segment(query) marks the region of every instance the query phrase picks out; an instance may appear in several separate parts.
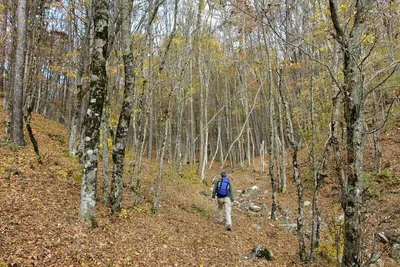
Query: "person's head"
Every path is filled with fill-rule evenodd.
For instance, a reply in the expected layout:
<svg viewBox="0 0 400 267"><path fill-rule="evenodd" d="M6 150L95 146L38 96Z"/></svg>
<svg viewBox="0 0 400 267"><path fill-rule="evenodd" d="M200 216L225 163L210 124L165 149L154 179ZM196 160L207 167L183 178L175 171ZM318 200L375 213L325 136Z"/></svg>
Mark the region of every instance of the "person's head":
<svg viewBox="0 0 400 267"><path fill-rule="evenodd" d="M226 177L226 172L224 171L221 172L221 177Z"/></svg>

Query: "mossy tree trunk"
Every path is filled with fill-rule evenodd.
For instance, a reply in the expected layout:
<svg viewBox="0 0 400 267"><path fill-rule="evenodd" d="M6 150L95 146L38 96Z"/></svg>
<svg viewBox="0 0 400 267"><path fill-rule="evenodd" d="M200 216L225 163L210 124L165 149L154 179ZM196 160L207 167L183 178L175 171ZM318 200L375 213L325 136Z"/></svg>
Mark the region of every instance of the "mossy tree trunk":
<svg viewBox="0 0 400 267"><path fill-rule="evenodd" d="M135 78L132 45L132 37L130 32L131 28L131 13L133 2L133 0L122 0L120 8L121 17L122 21L121 26L121 37L123 58L125 77L124 98L116 131L112 154L113 166L113 171L111 181L111 188L110 203L112 212L121 212L121 205L123 190L123 178L125 155L125 151L127 143L127 137L133 105L134 96Z"/></svg>
<svg viewBox="0 0 400 267"><path fill-rule="evenodd" d="M372 0L357 0L355 3L355 11L353 19L353 24L349 33L341 25L337 4L335 0L330 0L329 3L331 18L335 31L335 36L336 40L341 46L342 51L344 55L343 62L344 85L342 87L344 94L344 117L346 125L346 144L347 148L346 171L346 182L342 204L345 215L344 246L344 250L342 262L342 266L362 266L362 218L361 211L363 203L364 181L364 111L364 90L362 68L361 51L361 39L366 27L366 19L373 2Z"/></svg>
<svg viewBox="0 0 400 267"><path fill-rule="evenodd" d="M107 84L106 61L108 37L109 4L107 0L98 0L93 3L94 25L94 39L90 78L90 87L89 102L86 117L86 128L84 140L85 144L83 156L83 169L81 193L81 200L79 216L84 218L93 220L95 216L96 195L97 185L98 155L98 150L100 135L100 126L104 102L107 90Z"/></svg>

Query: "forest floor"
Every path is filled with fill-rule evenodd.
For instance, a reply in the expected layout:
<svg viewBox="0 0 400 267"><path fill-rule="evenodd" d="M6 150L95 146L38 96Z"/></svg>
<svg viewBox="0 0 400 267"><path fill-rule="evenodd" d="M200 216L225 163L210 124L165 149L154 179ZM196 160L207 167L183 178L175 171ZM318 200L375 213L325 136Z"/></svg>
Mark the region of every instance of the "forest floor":
<svg viewBox="0 0 400 267"><path fill-rule="evenodd" d="M295 224L297 207L296 190L291 178L291 169L288 170L288 193L278 195L279 208L277 221L271 221L268 217L243 211L235 204L233 208L233 231L229 232L215 221L216 204L211 200L211 178L219 174L219 167L215 163L213 168L207 171L207 185L198 181L193 167L183 166L182 175L177 175L176 166L166 164L163 177L161 207L154 216L150 211L153 194L153 184L158 172L157 163L145 160L143 174L142 197L140 206L132 207L133 198L128 186L125 187L123 209L121 215L111 215L109 210L101 201L101 180L98 187L98 203L96 207L96 222L84 222L79 217L81 167L77 159L68 156L68 131L64 126L34 114L32 124L43 159L43 165L38 165L32 146L29 142L25 148L15 148L4 141L6 137L1 130L0 163L0 266L293 266L299 266L297 235L283 227L284 214ZM382 135L383 172L379 175L373 176L366 172L367 184L370 188L365 235L365 247L372 247L373 233L378 229L391 230L398 234L400 227L399 216L394 216L382 223L382 218L393 213L400 205L400 177L400 149L399 126L395 125ZM335 234L342 229L343 221L339 218L342 213L339 203L339 189L334 178L328 177L321 193L322 216L326 224L321 237L321 247L317 252L316 266L335 266L336 253ZM260 204L266 204L270 210L270 181L268 176L257 171L227 170L235 190L244 190L255 185L260 188L256 201ZM273 252L275 258L272 262L248 258L251 251L256 244L261 244ZM312 201L312 180L304 170L305 201ZM311 205L305 208L307 228L310 229ZM384 252L382 259L386 266L397 266ZM2 130L6 120L6 112L0 108L0 121ZM301 155L300 164L307 169L307 156ZM371 155L368 151L366 158L367 169L371 168ZM240 199L240 193L236 193L236 199ZM384 249L382 244L377 249Z"/></svg>

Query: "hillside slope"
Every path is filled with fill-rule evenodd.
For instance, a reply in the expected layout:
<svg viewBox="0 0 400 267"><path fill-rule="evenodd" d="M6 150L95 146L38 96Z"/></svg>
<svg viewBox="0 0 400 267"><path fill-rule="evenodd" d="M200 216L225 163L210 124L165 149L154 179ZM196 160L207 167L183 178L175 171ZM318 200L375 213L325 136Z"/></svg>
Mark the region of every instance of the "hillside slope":
<svg viewBox="0 0 400 267"><path fill-rule="evenodd" d="M150 214L153 177L156 177L157 167L155 163L145 162L143 189L144 200L141 206L133 209L131 204L132 200L128 188L125 189L123 214L119 216L111 216L107 207L100 202L100 189L97 210L97 228L92 228L91 224L83 222L77 215L80 202L80 176L81 168L77 160L68 156L67 131L63 126L35 114L31 122L34 130L44 162L43 166L38 164L30 142L26 148L15 148L5 143L5 135L1 133L0 192L0 263L16 266L36 265L41 266L124 266L128 265L149 266L207 266L228 265L251 266L255 265L276 266L293 266L297 260L296 251L296 237L263 217L250 218L246 213L233 208L233 232L227 232L223 226L216 224L214 218L216 206L211 200L210 187L200 183L189 174L194 171L188 167L183 178L175 174L173 166L167 166L163 182L162 207L156 215ZM255 244L263 244L275 253L276 258L273 263L246 259ZM241 175L232 175L236 189L251 187L253 183ZM0 119L3 126L6 119L6 113L1 108ZM263 229L259 230L252 225L256 223ZM265 181L261 186L267 186Z"/></svg>
<svg viewBox="0 0 400 267"><path fill-rule="evenodd" d="M233 232L227 232L224 227L215 223L215 203L211 202L210 189L211 185L202 185L194 176L194 168L184 167L182 176L177 175L174 166L166 166L164 174L161 208L155 216L149 212L151 206L153 181L158 171L156 162L144 162L143 200L140 206L132 207L132 196L125 186L124 209L121 215L112 216L106 206L101 203L101 191L99 187L97 211L97 227L92 227L91 223L85 222L77 217L80 200L80 178L81 168L77 160L68 156L67 131L65 127L35 114L32 124L43 157L44 165L38 165L31 144L22 149L17 149L5 143L5 135L1 133L0 164L0 266L7 264L13 266L217 266L298 266L297 239L295 234L282 227L283 215L293 223L296 215L295 187L289 182L288 193L279 197L280 210L279 215L280 221L270 221L266 212L264 216L243 211L236 204L233 209ZM260 188L253 200L260 204L270 205L269 178L256 172L236 171L229 173L236 190L245 190L255 185ZM329 181L323 192L322 203L324 216L334 216L331 206L337 197L331 197L338 193L333 181ZM275 254L275 260L271 262L249 259L248 255L256 244L263 244ZM381 194L380 199L373 204L388 208L398 205L399 200L390 195ZM326 245L320 252L321 258L316 265L323 266L336 264L329 257L330 247ZM6 119L6 112L0 109L0 120L3 126ZM207 172L207 177L212 177L218 170L213 168ZM310 188L307 188L306 200L310 200ZM242 201L245 197L237 193L236 199ZM322 237L327 243L330 235L326 234ZM306 207L307 216L309 217L311 207ZM398 165L398 153L395 159L391 158ZM394 187L400 188L395 179ZM398 135L391 136L398 141ZM385 266L392 264L388 261Z"/></svg>

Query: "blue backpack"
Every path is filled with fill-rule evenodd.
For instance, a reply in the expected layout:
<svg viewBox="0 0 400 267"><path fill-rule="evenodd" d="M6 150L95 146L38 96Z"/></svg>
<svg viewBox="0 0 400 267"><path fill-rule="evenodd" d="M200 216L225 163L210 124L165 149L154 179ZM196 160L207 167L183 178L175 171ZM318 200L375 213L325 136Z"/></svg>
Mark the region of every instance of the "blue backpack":
<svg viewBox="0 0 400 267"><path fill-rule="evenodd" d="M220 181L218 183L217 196L220 197L226 197L228 195L229 191L229 178L225 177L222 177Z"/></svg>

